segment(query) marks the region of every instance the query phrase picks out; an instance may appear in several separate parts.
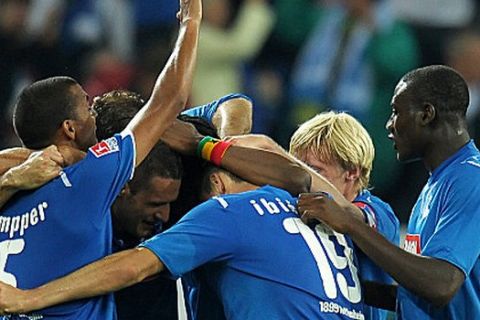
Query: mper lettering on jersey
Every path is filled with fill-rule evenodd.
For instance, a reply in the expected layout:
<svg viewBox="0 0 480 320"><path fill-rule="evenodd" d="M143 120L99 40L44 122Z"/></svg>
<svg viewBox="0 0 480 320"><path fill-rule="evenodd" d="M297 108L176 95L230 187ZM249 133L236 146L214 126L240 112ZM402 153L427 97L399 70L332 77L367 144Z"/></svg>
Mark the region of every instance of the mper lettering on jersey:
<svg viewBox="0 0 480 320"><path fill-rule="evenodd" d="M23 236L25 232L28 228L46 220L46 209L49 207L47 202L40 203L29 211L21 215L17 215L12 217L8 216L0 216L0 232L8 234L9 238L13 238L18 231L19 236Z"/></svg>

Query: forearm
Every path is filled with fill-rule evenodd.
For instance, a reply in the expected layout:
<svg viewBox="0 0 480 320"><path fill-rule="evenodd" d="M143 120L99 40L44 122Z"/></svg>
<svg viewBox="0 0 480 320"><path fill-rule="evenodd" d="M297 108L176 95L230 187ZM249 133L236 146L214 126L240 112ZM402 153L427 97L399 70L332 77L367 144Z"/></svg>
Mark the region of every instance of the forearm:
<svg viewBox="0 0 480 320"><path fill-rule="evenodd" d="M138 166L144 158L157 142L163 133L173 121L177 115L184 107L190 93L193 74L195 66L200 20L189 20L181 25L176 46L165 67L159 76L153 90L151 98L134 118L128 127L134 132L137 148L137 157L136 165Z"/></svg>
<svg viewBox="0 0 480 320"><path fill-rule="evenodd" d="M25 148L11 148L4 150L0 151L0 175L3 175L7 171L12 168L21 164L26 161L33 151Z"/></svg>
<svg viewBox="0 0 480 320"><path fill-rule="evenodd" d="M269 184L286 190L295 195L309 190L311 181L310 175L296 162L276 153L263 150L236 146L231 146L226 152L222 160L222 167L250 182L257 185L262 185Z"/></svg>
<svg viewBox="0 0 480 320"><path fill-rule="evenodd" d="M403 287L417 295L436 305L442 305L446 304L458 288L458 284L464 281L458 277L463 277L463 273L447 262L429 257L412 254L392 244L377 232L364 223L353 223L348 233L357 246L375 263L388 273Z"/></svg>
<svg viewBox="0 0 480 320"><path fill-rule="evenodd" d="M162 266L149 250L137 248L123 251L105 258L80 269L71 274L34 289L27 291L28 296L32 298L27 303L29 310L35 310L44 308L53 305L79 299L106 294L140 282L150 275L160 272ZM149 263L143 263L146 256Z"/></svg>
<svg viewBox="0 0 480 320"><path fill-rule="evenodd" d="M18 191L21 190L15 185L15 181L13 172L11 169L15 167L20 165L26 161L31 153L31 151L27 149L23 148L12 148L0 152L0 175L1 173L0 182L0 208L4 206L7 201Z"/></svg>
<svg viewBox="0 0 480 320"><path fill-rule="evenodd" d="M228 136L246 134L251 131L252 123L252 105L251 101L243 98L237 98L226 101L220 105L212 118L212 124L216 129L219 137L224 138Z"/></svg>

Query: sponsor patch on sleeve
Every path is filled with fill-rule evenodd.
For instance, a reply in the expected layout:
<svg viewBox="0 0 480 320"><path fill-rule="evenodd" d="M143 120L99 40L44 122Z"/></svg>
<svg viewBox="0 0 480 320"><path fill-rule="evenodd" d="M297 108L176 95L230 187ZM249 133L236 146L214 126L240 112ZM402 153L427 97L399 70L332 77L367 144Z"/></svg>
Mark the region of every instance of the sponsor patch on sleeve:
<svg viewBox="0 0 480 320"><path fill-rule="evenodd" d="M95 157L99 158L106 155L111 153L118 152L119 148L118 143L115 137L111 137L111 138L102 141L91 147L90 150L95 156Z"/></svg>
<svg viewBox="0 0 480 320"><path fill-rule="evenodd" d="M369 226L375 229L377 229L377 225L376 216L374 211L368 204L361 202L353 202L354 205L361 209L364 215L365 221Z"/></svg>
<svg viewBox="0 0 480 320"><path fill-rule="evenodd" d="M408 252L416 254L420 254L421 252L421 244L420 239L421 239L419 234L407 234L405 237L404 245L404 249Z"/></svg>

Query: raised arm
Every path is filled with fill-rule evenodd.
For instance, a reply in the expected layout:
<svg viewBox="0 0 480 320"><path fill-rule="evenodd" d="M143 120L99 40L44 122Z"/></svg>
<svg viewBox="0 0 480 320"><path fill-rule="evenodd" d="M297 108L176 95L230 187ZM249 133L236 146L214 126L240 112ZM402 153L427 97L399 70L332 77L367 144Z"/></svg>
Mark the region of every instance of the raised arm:
<svg viewBox="0 0 480 320"><path fill-rule="evenodd" d="M252 101L244 97L239 97L225 101L220 104L212 119L212 123L217 130L217 133L220 138L224 138L228 136L245 134L250 133L252 126Z"/></svg>
<svg viewBox="0 0 480 320"><path fill-rule="evenodd" d="M149 276L159 273L164 269L163 264L153 252L144 248L135 248L117 253L106 257L82 268L62 278L55 280L35 289L27 290L18 289L0 282L0 315L7 314L25 313L65 302L104 294L115 291L142 281Z"/></svg>
<svg viewBox="0 0 480 320"><path fill-rule="evenodd" d="M229 136L245 134L251 132L252 122L252 114L253 104L251 99L245 95L236 93L227 95L220 98L205 105L199 106L183 111L181 115L186 115L194 117L198 117L208 122L211 126L215 128L219 137L222 138Z"/></svg>
<svg viewBox="0 0 480 320"><path fill-rule="evenodd" d="M178 114L184 107L190 93L193 74L195 66L200 23L202 15L202 9L201 0L180 0L180 10L177 16L180 21L180 29L176 45L165 67L158 77L151 96L145 105L132 120L127 127L133 132L135 138L136 148L136 166L140 164Z"/></svg>

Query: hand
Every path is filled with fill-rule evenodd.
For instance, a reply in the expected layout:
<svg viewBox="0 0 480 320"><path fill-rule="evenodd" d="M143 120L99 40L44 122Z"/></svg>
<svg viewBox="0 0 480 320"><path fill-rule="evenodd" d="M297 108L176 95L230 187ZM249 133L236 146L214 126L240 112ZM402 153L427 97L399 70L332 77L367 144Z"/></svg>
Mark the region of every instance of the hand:
<svg viewBox="0 0 480 320"><path fill-rule="evenodd" d="M41 151L32 153L26 161L20 165L12 168L5 173L4 178L4 185L15 188L20 190L33 189L37 188L57 177L61 171L64 164L63 156L61 155L56 146L52 145Z"/></svg>
<svg viewBox="0 0 480 320"><path fill-rule="evenodd" d="M344 233L348 233L350 227L352 223L357 223L361 220L349 209L354 209L349 207L343 207L336 203L332 197L326 193L322 192L318 192L314 193L304 193L300 194L297 205L298 211L301 216L302 221L307 224L313 220L318 220L328 225L337 232Z"/></svg>
<svg viewBox="0 0 480 320"><path fill-rule="evenodd" d="M179 2L180 6L180 10L177 14L177 19L183 24L189 21L195 21L200 22L202 18L202 1L200 0L180 0Z"/></svg>
<svg viewBox="0 0 480 320"><path fill-rule="evenodd" d="M58 150L61 154L63 156L64 162L64 167L72 165L84 159L86 155L87 154L83 151L67 146L60 146L59 145Z"/></svg>
<svg viewBox="0 0 480 320"><path fill-rule="evenodd" d="M169 146L173 150L186 155L195 155L198 144L203 137L196 129L192 124L176 119L172 125L165 131L161 138L161 140Z"/></svg>
<svg viewBox="0 0 480 320"><path fill-rule="evenodd" d="M29 303L29 298L28 291L21 290L7 284L0 282L0 315L12 314L21 313L25 313L30 311L34 309L26 308Z"/></svg>

